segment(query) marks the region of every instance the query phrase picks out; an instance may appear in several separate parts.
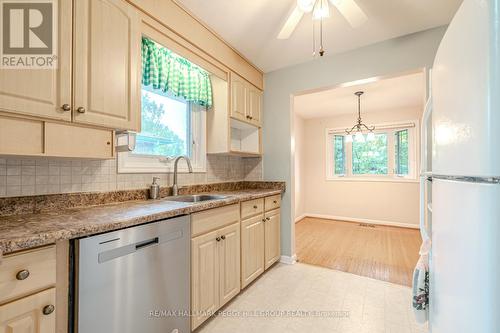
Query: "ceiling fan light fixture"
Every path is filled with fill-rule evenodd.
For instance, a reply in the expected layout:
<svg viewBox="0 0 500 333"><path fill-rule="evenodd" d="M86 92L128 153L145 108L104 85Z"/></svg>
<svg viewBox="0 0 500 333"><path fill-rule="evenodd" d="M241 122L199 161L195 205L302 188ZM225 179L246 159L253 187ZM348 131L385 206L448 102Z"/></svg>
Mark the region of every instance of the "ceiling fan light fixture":
<svg viewBox="0 0 500 333"><path fill-rule="evenodd" d="M297 0L297 5L300 10L306 13L308 13L312 11L314 7L316 0Z"/></svg>
<svg viewBox="0 0 500 333"><path fill-rule="evenodd" d="M318 20L324 19L330 17L330 10L328 0L318 0L317 4L314 6L313 15L313 19Z"/></svg>

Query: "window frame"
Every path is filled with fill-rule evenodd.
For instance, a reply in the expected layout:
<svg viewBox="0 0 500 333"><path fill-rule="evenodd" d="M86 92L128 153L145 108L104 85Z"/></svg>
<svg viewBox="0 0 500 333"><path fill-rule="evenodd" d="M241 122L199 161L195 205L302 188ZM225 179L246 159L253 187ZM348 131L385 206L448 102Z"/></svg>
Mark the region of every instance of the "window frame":
<svg viewBox="0 0 500 333"><path fill-rule="evenodd" d="M173 172L173 162L176 156L162 156L154 155L136 154L133 152L121 152L117 153L117 173L166 173ZM194 173L206 173L206 115L205 108L188 102L188 106L190 113L190 120L191 126L189 132L191 140L191 144L189 150L192 153L190 159ZM186 162L180 162L178 168L178 172L183 173L189 172ZM170 98L176 99L175 97L167 96Z"/></svg>
<svg viewBox="0 0 500 333"><path fill-rule="evenodd" d="M373 133L387 133L388 174L360 174L362 175L353 174L352 165L352 142L344 142L344 153L345 173L341 175L335 174L335 159L334 136L345 135L345 128L327 128L325 132L326 144L326 164L326 181L375 181L398 182L417 182L417 159L419 136L418 128L420 122L413 120L414 121L381 124L375 125L376 129ZM402 175L397 174L396 169L395 141L395 133L408 128L408 175Z"/></svg>

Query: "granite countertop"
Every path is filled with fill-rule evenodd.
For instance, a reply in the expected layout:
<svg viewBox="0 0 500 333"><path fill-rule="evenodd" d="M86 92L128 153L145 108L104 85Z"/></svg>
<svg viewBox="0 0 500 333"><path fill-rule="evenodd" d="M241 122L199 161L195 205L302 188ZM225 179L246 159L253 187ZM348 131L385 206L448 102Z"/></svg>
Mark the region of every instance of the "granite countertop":
<svg viewBox="0 0 500 333"><path fill-rule="evenodd" d="M241 189L229 191L210 191L209 194L225 195L229 196L224 199L193 203L170 201L166 198L155 200L139 200L86 207L63 209L27 214L4 216L0 216L0 254L51 244L59 240L67 240L124 228L181 215L189 214L200 211L232 204L244 201L283 193L284 188L275 188L269 189L256 188L252 189Z"/></svg>

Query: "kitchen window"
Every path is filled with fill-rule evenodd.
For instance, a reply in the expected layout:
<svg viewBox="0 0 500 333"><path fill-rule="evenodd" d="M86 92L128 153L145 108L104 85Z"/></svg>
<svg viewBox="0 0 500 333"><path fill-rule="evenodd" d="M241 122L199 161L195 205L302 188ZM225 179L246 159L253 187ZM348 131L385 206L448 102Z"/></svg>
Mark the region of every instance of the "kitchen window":
<svg viewBox="0 0 500 333"><path fill-rule="evenodd" d="M177 156L185 155L190 157L194 172L205 172L205 133L206 111L202 107L175 96L143 86L141 93L141 132L136 135L134 152L120 153L118 160L118 171L124 173L161 173L170 171L172 159ZM184 163L179 163L179 171L188 171Z"/></svg>
<svg viewBox="0 0 500 333"><path fill-rule="evenodd" d="M415 123L384 125L376 126L373 137L369 139L366 133L362 139L354 137L353 142L348 142L342 129L328 129L326 134L327 142L327 180L379 180L383 181L406 180L416 180L416 122Z"/></svg>
<svg viewBox="0 0 500 333"><path fill-rule="evenodd" d="M141 101L141 132L136 134L134 151L119 153L118 158L118 173L158 173L171 172L173 165L172 161L175 157L184 155L190 158L194 172L205 172L206 166L206 114L212 106L212 94L210 74L200 67L173 52L147 37L142 37L142 78ZM187 165L183 162L179 164L179 171L187 171Z"/></svg>

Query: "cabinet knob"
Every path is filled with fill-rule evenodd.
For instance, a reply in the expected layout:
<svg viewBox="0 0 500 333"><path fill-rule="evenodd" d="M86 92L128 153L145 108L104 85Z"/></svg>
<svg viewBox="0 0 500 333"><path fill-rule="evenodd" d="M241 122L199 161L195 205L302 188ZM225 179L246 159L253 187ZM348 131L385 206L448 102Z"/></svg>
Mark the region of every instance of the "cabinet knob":
<svg viewBox="0 0 500 333"><path fill-rule="evenodd" d="M266 219L264 218L263 217L262 222L266 222Z"/></svg>
<svg viewBox="0 0 500 333"><path fill-rule="evenodd" d="M48 315L52 313L53 312L55 308L54 305L50 304L51 305L47 305L43 308L42 312L44 315Z"/></svg>
<svg viewBox="0 0 500 333"><path fill-rule="evenodd" d="M227 239L226 238L225 235L222 235L221 238L223 240Z"/></svg>
<svg viewBox="0 0 500 333"><path fill-rule="evenodd" d="M268 217L265 219L268 221L271 219Z"/></svg>
<svg viewBox="0 0 500 333"><path fill-rule="evenodd" d="M21 281L27 279L29 277L30 273L28 270L24 269L16 273L16 279Z"/></svg>
<svg viewBox="0 0 500 333"><path fill-rule="evenodd" d="M66 112L71 111L71 108L69 104L63 104L61 107L62 110Z"/></svg>
<svg viewBox="0 0 500 333"><path fill-rule="evenodd" d="M222 241L221 240L221 237L217 237L216 240L218 242Z"/></svg>
<svg viewBox="0 0 500 333"><path fill-rule="evenodd" d="M86 109L83 107L78 107L77 110L78 113L82 113L82 114L86 112Z"/></svg>
<svg viewBox="0 0 500 333"><path fill-rule="evenodd" d="M256 209L258 208L257 205L254 205L253 208Z"/></svg>
<svg viewBox="0 0 500 333"><path fill-rule="evenodd" d="M249 119L252 118L248 115L246 115L246 119Z"/></svg>
<svg viewBox="0 0 500 333"><path fill-rule="evenodd" d="M274 200L273 203L276 204L277 204L277 200Z"/></svg>

